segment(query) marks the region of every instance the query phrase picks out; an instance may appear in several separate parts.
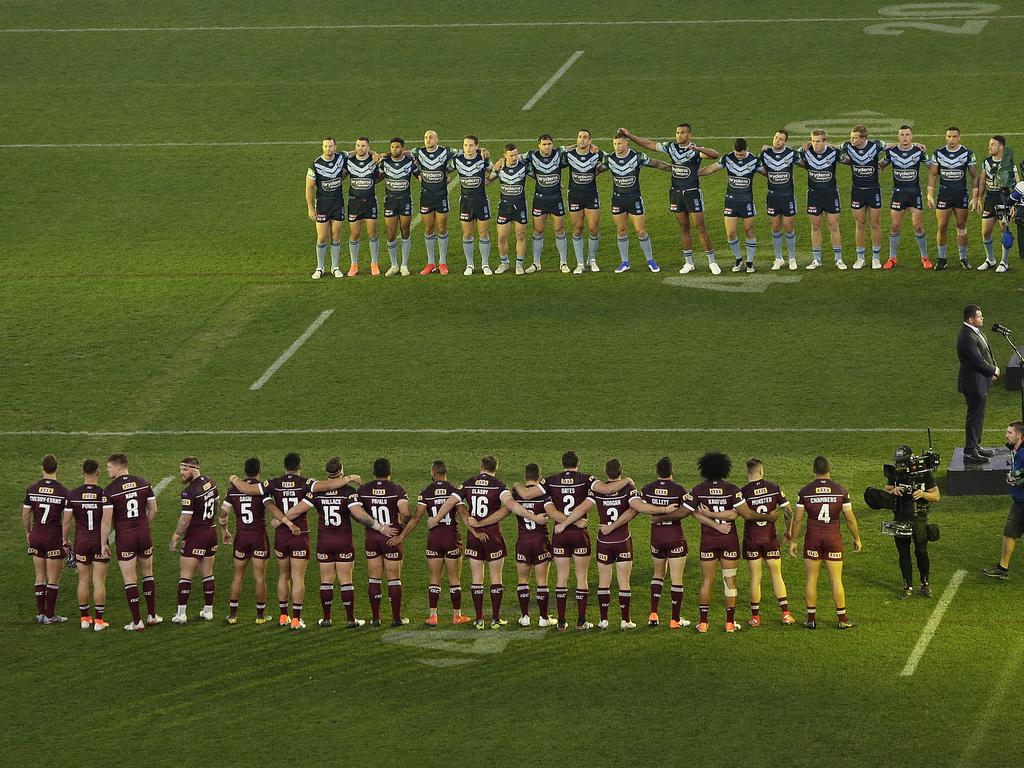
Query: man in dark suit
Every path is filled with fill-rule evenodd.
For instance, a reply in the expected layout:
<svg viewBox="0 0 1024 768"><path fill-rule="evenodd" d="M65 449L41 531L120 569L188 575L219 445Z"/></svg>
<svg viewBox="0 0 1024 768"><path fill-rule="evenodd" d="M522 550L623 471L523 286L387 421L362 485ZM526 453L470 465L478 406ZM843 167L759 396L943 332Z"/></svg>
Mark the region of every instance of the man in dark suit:
<svg viewBox="0 0 1024 768"><path fill-rule="evenodd" d="M992 383L1000 374L999 368L995 365L991 349L982 331L984 320L981 309L973 304L965 307L963 313L963 324L957 340L957 350L959 365L957 388L965 397L967 410L965 423L966 437L964 452L965 463L986 464L994 452L981 446L981 441L987 395Z"/></svg>

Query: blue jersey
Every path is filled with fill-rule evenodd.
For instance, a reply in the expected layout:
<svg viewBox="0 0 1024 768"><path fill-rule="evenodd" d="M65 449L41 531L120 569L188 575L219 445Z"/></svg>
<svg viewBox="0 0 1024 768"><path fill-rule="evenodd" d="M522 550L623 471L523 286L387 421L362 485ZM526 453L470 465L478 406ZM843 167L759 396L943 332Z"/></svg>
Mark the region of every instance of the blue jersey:
<svg viewBox="0 0 1024 768"><path fill-rule="evenodd" d="M744 203L753 202L753 181L759 166L759 161L756 155L749 152L741 159L732 151L723 156L719 162L727 174L726 198L730 201Z"/></svg>
<svg viewBox="0 0 1024 768"><path fill-rule="evenodd" d="M320 155L310 164L306 177L314 181L317 200L342 199L342 183L347 164L347 156L343 153L336 153L331 160L326 160Z"/></svg>
<svg viewBox="0 0 1024 768"><path fill-rule="evenodd" d="M542 198L561 198L562 193L561 180L561 170L566 166L566 159L561 149L553 148L551 154L545 156L538 150L533 150L526 154L526 162L529 174L535 179L535 196Z"/></svg>
<svg viewBox="0 0 1024 768"><path fill-rule="evenodd" d="M596 179L598 165L604 161L605 153L601 150L591 153L580 154L574 147L565 151L564 155L569 171L568 178L570 194L592 197L598 197Z"/></svg>
<svg viewBox="0 0 1024 768"><path fill-rule="evenodd" d="M699 189L699 178L697 174L702 161L702 156L692 145L685 145L674 142L659 142L656 146L657 150L668 155L672 166L672 178L671 189L694 190Z"/></svg>
<svg viewBox="0 0 1024 768"><path fill-rule="evenodd" d="M787 146L777 152L770 147L761 153L759 159L768 182L768 192L773 195L788 196L794 195L794 186L793 167L800 158L796 151Z"/></svg>
<svg viewBox="0 0 1024 768"><path fill-rule="evenodd" d="M968 168L976 165L976 157L972 151L961 145L955 150L950 150L944 146L937 149L933 154L931 160L938 166L939 184L939 192L946 192L965 193L967 189Z"/></svg>
<svg viewBox="0 0 1024 768"><path fill-rule="evenodd" d="M851 165L853 188L874 190L879 188L879 162L884 151L884 144L877 140L869 140L860 149L848 141L841 146L841 160Z"/></svg>
<svg viewBox="0 0 1024 768"><path fill-rule="evenodd" d="M411 195L411 176L419 176L419 171L416 165L410 157L404 156L395 161L389 154L381 160L379 168L384 180L384 184L387 196L403 197Z"/></svg>
<svg viewBox="0 0 1024 768"><path fill-rule="evenodd" d="M367 199L375 197L375 187L379 170L378 165L374 161L372 155L368 154L361 159L354 154L349 155L347 165L347 172L350 178L349 197Z"/></svg>
<svg viewBox="0 0 1024 768"><path fill-rule="evenodd" d="M485 188L485 182L490 166L489 160L483 158L478 152L472 159L462 154L457 155L453 160L454 169L459 176L462 198L482 199L486 197Z"/></svg>
<svg viewBox="0 0 1024 768"><path fill-rule="evenodd" d="M930 166L931 162L926 153L915 145L905 150L897 146L890 148L885 151L887 162L892 165L893 183L894 191L920 192L920 170L922 165Z"/></svg>
<svg viewBox="0 0 1024 768"><path fill-rule="evenodd" d="M644 153L629 149L625 156L620 157L615 152L605 155L605 165L612 177L613 183L613 195L633 198L641 196L640 185L640 173L643 166L651 165L650 158Z"/></svg>
<svg viewBox="0 0 1024 768"><path fill-rule="evenodd" d="M520 158L514 165L505 165L496 173L499 184L501 201L513 204L522 208L526 208L525 193L525 183L528 170L527 164Z"/></svg>
<svg viewBox="0 0 1024 768"><path fill-rule="evenodd" d="M816 153L811 146L800 152L800 157L807 166L809 190L833 194L837 193L836 167L839 160L839 150L834 147L826 146L822 153Z"/></svg>
<svg viewBox="0 0 1024 768"><path fill-rule="evenodd" d="M455 150L447 147L437 146L432 152L423 147L418 147L413 150L413 158L419 168L421 183L421 192L425 195L447 197L447 174L451 169L451 164L456 154Z"/></svg>

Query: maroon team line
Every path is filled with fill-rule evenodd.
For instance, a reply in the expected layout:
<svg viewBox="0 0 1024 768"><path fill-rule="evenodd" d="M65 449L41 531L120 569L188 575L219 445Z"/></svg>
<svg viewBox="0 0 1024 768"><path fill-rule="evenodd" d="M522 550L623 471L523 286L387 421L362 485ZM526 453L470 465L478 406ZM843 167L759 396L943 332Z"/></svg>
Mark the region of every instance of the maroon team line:
<svg viewBox="0 0 1024 768"><path fill-rule="evenodd" d="M700 585L698 632L707 634L714 582L721 571L726 617L725 632L736 632L737 568L741 556L750 568L750 627L759 627L762 563L767 564L783 625L794 625L780 563L784 545L795 558L805 517L808 525L803 539L808 629L816 628L817 583L822 562L827 568L840 630L850 628L842 579L844 547L839 518L845 519L858 553L862 546L847 489L831 479L829 461L822 455L812 461L813 479L798 492L794 511L779 485L765 478L763 460L753 457L746 461L747 483L741 487L728 482L733 463L725 453L707 452L696 463L702 481L688 490L674 480L672 460L665 456L655 464L656 479L639 489L615 458L607 460L603 479L581 472L575 451L561 456L562 471L545 477L536 463L526 464L522 481L509 486L497 477L498 461L493 455L480 458L480 471L458 486L448 481L446 463L436 460L414 507L405 488L393 481L390 460L377 458L370 482L345 471L337 456L326 461L324 481L303 476L300 455L291 452L284 457L284 474L264 481L259 458L245 460L243 476L231 475L223 499L215 481L203 474L196 456L180 462L180 515L168 548L181 556L174 624L187 624L190 594L197 569L202 579L203 605L198 618L212 621L215 596L214 560L219 543L233 548L234 564L227 624L237 624L240 594L251 563L255 586L256 624L273 623L266 613L266 567L272 549L267 529L268 512L278 566L278 626L302 631L306 568L312 552L307 513L316 512L316 558L320 571L321 627L331 627L335 584L339 585L348 629L364 627L355 610L353 520L364 526L371 627L380 627L385 579L393 628L410 624L402 614L404 542L426 517L426 555L429 573L427 626L438 626L442 576L447 573L453 624L498 630L507 624L501 613L507 550L500 523L510 513L518 520L515 550L520 627L530 627L531 574L540 626L566 631L570 572L575 578L576 630L588 630L589 568L592 552L587 514L597 512L598 629L608 629L612 579L616 581L621 630L633 629L630 582L634 553L629 523L641 514L650 520L652 567L648 626L661 625L660 602L666 576L671 586L671 630L691 626L682 614L688 545L682 523L689 516L700 522ZM90 458L82 464L83 484L70 491L57 480L57 459L49 454L42 458L42 478L27 488L22 509L26 539L35 568L36 621L49 626L68 621L55 610L64 561L78 568L77 596L82 630L105 630L106 571L114 551L121 574L132 620L123 629L136 632L164 621L157 612L151 527L158 510L154 490L146 479L129 473L127 456L117 452L107 459L108 485L99 485L99 462ZM470 560L473 619L462 613L461 571L464 554ZM555 613L549 611L549 568L555 563ZM485 574L489 584L490 620L484 614ZM786 520L781 544L775 523L781 512ZM139 578L147 614L142 617ZM741 540L737 519L744 520Z"/></svg>

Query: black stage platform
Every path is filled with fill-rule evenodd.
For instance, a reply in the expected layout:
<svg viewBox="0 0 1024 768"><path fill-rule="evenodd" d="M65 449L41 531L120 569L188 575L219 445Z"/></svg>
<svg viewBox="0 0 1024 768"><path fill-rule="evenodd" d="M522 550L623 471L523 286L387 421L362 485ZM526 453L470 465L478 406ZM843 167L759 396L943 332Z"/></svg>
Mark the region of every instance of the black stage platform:
<svg viewBox="0 0 1024 768"><path fill-rule="evenodd" d="M1006 475L1010 468L1010 453L1004 448L998 448L995 456L985 464L964 464L963 448L957 446L954 450L947 469L948 495L958 496L991 495L1009 496L1010 487L1006 482Z"/></svg>
<svg viewBox="0 0 1024 768"><path fill-rule="evenodd" d="M1021 359L1015 352L1007 364L1005 371L1005 381L1007 389L1013 391L1021 389Z"/></svg>

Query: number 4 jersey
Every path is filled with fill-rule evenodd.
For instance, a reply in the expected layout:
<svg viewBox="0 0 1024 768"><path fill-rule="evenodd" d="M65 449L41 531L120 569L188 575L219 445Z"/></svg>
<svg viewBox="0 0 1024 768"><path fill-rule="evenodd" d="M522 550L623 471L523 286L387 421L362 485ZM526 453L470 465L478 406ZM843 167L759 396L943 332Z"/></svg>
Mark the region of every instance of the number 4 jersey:
<svg viewBox="0 0 1024 768"><path fill-rule="evenodd" d="M797 505L803 507L807 514L807 528L805 536L805 558L816 559L842 560L843 545L839 521L842 514L843 506L850 503L850 497L846 488L828 479L816 479L799 490Z"/></svg>

